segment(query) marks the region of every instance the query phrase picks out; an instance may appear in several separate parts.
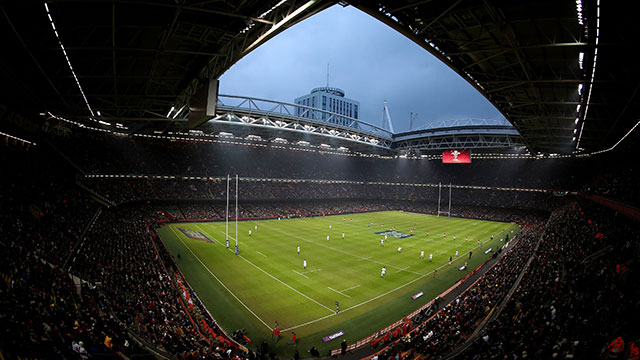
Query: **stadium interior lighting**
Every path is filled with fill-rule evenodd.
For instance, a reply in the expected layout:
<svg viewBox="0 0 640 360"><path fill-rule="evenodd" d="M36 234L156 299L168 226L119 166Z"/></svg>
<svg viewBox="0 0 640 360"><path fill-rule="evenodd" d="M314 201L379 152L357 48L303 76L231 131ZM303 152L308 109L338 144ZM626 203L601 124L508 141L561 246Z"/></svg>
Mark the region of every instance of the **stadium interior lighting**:
<svg viewBox="0 0 640 360"><path fill-rule="evenodd" d="M244 50L245 55L250 52L259 44L266 38L267 38L281 27L288 23L289 21L297 16L318 1L316 0L311 0L306 3L298 8L294 11L288 15L279 22L275 24L267 31L259 37L250 45Z"/></svg>
<svg viewBox="0 0 640 360"><path fill-rule="evenodd" d="M233 134L231 133L225 132L221 132L220 131L219 136L228 137L233 137Z"/></svg>
<svg viewBox="0 0 640 360"><path fill-rule="evenodd" d="M581 0L576 0L576 3L577 17L579 25L584 25L583 13L581 12L583 11L582 2Z"/></svg>
<svg viewBox="0 0 640 360"><path fill-rule="evenodd" d="M168 119L171 115L171 113L176 109L174 108L176 107L172 106L166 116Z"/></svg>
<svg viewBox="0 0 640 360"><path fill-rule="evenodd" d="M34 145L35 147L36 143L17 137L3 132L0 132L0 136L4 136L8 138L16 140L29 145Z"/></svg>
<svg viewBox="0 0 640 360"><path fill-rule="evenodd" d="M583 69L584 65L584 52L580 52L579 55L579 61L578 59L580 69Z"/></svg>
<svg viewBox="0 0 640 360"><path fill-rule="evenodd" d="M597 62L598 56L598 49L600 29L600 0L597 0L596 7L596 35L594 51L593 62L590 83L584 113L582 117L583 121L578 137L576 148L579 148L580 143L583 132L584 124L586 120L593 88L595 76ZM577 0L576 3L580 2L580 10L581 8L581 0Z"/></svg>
<svg viewBox="0 0 640 360"><path fill-rule="evenodd" d="M247 140L259 141L263 141L263 138L257 135L256 135L251 134L246 137Z"/></svg>
<svg viewBox="0 0 640 360"><path fill-rule="evenodd" d="M67 53L58 33L47 3L45 2L44 4L46 12L53 30L58 41L58 43L61 49L74 79L84 100L86 105L90 112L91 116L94 116L94 112L92 109L84 92L77 76L74 70ZM96 119L90 119L94 121Z"/></svg>
<svg viewBox="0 0 640 360"><path fill-rule="evenodd" d="M182 107L177 111L176 112L171 118L174 119L181 113L185 106L183 104ZM170 108L173 109L173 107ZM169 117L169 115L166 116Z"/></svg>
<svg viewBox="0 0 640 360"><path fill-rule="evenodd" d="M306 146L310 145L310 143L306 141L302 140L300 141L298 141L297 144L300 145Z"/></svg>
<svg viewBox="0 0 640 360"><path fill-rule="evenodd" d="M111 124L111 123L101 120L98 121L98 122L103 125L110 126Z"/></svg>
<svg viewBox="0 0 640 360"><path fill-rule="evenodd" d="M98 110L97 109L96 114L99 116L101 116L101 112Z"/></svg>

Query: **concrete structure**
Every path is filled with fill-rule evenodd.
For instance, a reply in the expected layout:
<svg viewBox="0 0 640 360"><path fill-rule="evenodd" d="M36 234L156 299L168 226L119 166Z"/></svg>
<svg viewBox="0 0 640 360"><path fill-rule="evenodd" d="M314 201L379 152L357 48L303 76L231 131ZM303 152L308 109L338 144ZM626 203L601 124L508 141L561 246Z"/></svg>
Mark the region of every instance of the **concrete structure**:
<svg viewBox="0 0 640 360"><path fill-rule="evenodd" d="M310 94L299 97L294 100L296 105L303 105L296 108L296 116L323 121L339 125L358 128L358 123L353 121L353 119L359 119L360 102L345 97L344 91L338 88L328 87L321 87L312 89ZM312 111L306 107L322 110L324 111ZM332 113L338 116L332 116Z"/></svg>

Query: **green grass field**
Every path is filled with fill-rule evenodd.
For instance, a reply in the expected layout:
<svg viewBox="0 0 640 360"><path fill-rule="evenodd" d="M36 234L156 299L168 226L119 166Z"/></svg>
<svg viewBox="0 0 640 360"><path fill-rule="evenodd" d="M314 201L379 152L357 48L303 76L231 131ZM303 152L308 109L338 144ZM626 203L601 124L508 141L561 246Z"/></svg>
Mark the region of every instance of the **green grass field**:
<svg viewBox="0 0 640 360"><path fill-rule="evenodd" d="M374 212L342 216L333 216L280 220L243 221L238 223L239 256L234 255L235 237L235 223L229 223L230 248L225 247L225 222L169 224L158 230L162 240L177 262L189 282L217 321L229 333L244 327L255 345L267 338L272 349L271 331L277 320L283 335L275 348L280 356L292 356L295 347L286 344L294 330L297 334L299 350L303 358L310 346L315 346L324 354L345 339L350 342L363 338L401 318L444 291L469 271L457 270L467 261L471 270L490 257L483 252L489 247L495 247L506 233L511 238L519 229L517 225L507 223L444 217L400 212ZM414 235L406 238L388 237L383 246L380 241L385 235L375 233L387 230L394 225L398 232ZM213 242L188 238L180 229L200 232ZM341 330L345 331L345 336L324 344L320 339ZM426 294L415 301L410 298L419 291ZM386 276L381 278L381 268L386 266ZM454 257L453 265L447 264L450 256ZM336 314L336 300L340 306L340 312ZM422 250L426 253L424 259L419 258ZM303 260L307 260L307 268L303 269ZM433 261L429 262L429 254L433 254ZM438 269L434 279L434 269Z"/></svg>

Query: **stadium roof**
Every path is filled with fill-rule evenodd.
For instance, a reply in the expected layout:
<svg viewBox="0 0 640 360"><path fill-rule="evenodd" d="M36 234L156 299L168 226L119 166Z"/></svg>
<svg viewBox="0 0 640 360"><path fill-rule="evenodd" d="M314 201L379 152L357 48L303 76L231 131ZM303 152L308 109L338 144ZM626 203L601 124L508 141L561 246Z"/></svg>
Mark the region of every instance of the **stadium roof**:
<svg viewBox="0 0 640 360"><path fill-rule="evenodd" d="M3 55L0 60L3 100L31 112L48 111L78 121L102 121L107 124L123 123L132 133L184 130L191 97L208 79L216 78L243 56L288 27L332 5L338 1L255 0L198 2L194 1L52 0L45 2L22 2L2 6ZM638 122L640 74L633 55L639 31L632 20L633 11L620 2L528 0L524 1L472 0L461 1L435 0L375 1L353 0L339 4L353 6L379 19L411 39L452 68L492 102L521 135L520 141L532 152L569 154L578 148L588 152L610 148Z"/></svg>

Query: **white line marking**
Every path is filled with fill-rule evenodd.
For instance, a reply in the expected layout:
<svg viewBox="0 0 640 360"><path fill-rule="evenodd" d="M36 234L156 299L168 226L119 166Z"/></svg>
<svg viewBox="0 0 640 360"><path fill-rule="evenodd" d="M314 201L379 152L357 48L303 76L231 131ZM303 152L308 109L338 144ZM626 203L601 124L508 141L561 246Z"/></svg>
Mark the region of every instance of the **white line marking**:
<svg viewBox="0 0 640 360"><path fill-rule="evenodd" d="M378 295L372 298L350 307L341 311L343 312L354 309L392 293L409 285L429 275L433 274L433 270L424 274L415 273L421 275L420 276L406 283L384 293ZM332 310L321 304L320 305L330 310L331 314L291 327L287 328L281 331L287 331L297 329L326 319L337 314ZM266 326L270 329L272 328L270 327L243 303L223 284L213 274L205 265L206 270L211 274L248 310ZM276 231L293 236L307 242L341 252L353 256L358 257L340 250L311 241L289 233L276 229ZM446 263L437 268L439 270L449 265ZM264 272L264 271L244 258L243 259ZM477 245L471 250L475 250L481 247L481 245ZM456 260L466 255L465 253L453 260ZM504 228L499 233L505 232L509 228ZM388 265L387 266L398 269L399 268ZM359 257L361 260L365 260L365 258ZM205 234L209 235L205 230ZM210 236L215 240L217 241L214 237ZM408 272L414 273L412 270ZM178 237L183 243L182 239ZM188 249L193 253L189 247ZM198 257L197 259L202 263ZM230 248L229 251L233 251ZM172 228L174 232L176 231Z"/></svg>
<svg viewBox="0 0 640 360"><path fill-rule="evenodd" d="M362 285L356 285L354 286L346 289L340 290L343 292L354 289L361 286Z"/></svg>
<svg viewBox="0 0 640 360"><path fill-rule="evenodd" d="M195 226L199 229L206 235L213 239L215 242L223 246L225 246L225 245L219 242L219 241L209 234L196 223ZM173 230L173 227L172 228ZM174 231L175 233L175 230Z"/></svg>
<svg viewBox="0 0 640 360"><path fill-rule="evenodd" d="M417 278L410 281L394 289L393 289L367 300L348 308L341 310L342 313L346 311L351 310L376 300L389 294L405 287L433 273L431 270L430 272L423 274ZM283 331L287 331L292 330L309 325L336 315L336 313L329 315L294 326L283 330ZM450 266L446 263L437 268L439 270L445 267ZM480 247L480 244L472 249L474 250ZM464 256L461 254L456 260ZM508 229L506 228L501 231L502 233Z"/></svg>
<svg viewBox="0 0 640 360"><path fill-rule="evenodd" d="M296 289L282 281L276 277L254 264L252 262L245 258L241 255L236 255L265 274L283 285L309 300L326 309L332 312L333 313L332 309L324 305L319 302Z"/></svg>
<svg viewBox="0 0 640 360"><path fill-rule="evenodd" d="M268 256L258 251L255 252L257 253L263 256L263 257L267 257Z"/></svg>
<svg viewBox="0 0 640 360"><path fill-rule="evenodd" d="M201 260L182 239L172 225L170 227L172 230L176 235L176 236L182 243L192 254L198 261L207 271L214 278L245 308L257 319L263 324L271 331L271 327L264 321L254 312L245 304L225 285Z"/></svg>
<svg viewBox="0 0 640 360"><path fill-rule="evenodd" d="M293 272L308 279L309 278L305 275L295 270L292 270Z"/></svg>
<svg viewBox="0 0 640 360"><path fill-rule="evenodd" d="M238 241L239 244L246 247L250 247L247 244L241 241ZM237 239L231 235L228 235L231 240L235 241ZM220 232L224 234L226 234L222 231L218 231Z"/></svg>
<svg viewBox="0 0 640 360"><path fill-rule="evenodd" d="M316 269L312 270L303 272L304 274L316 272L321 271L321 269Z"/></svg>
<svg viewBox="0 0 640 360"><path fill-rule="evenodd" d="M273 228L266 225L262 225L277 232L293 237L297 238L306 242L330 249L344 254L358 258L358 259L363 260L364 258L360 256L326 245L325 245L320 242L315 242L290 233L282 230ZM391 268L392 268L397 270L401 268L395 266L377 261L370 259L367 260L368 261ZM420 273L409 270L404 270L407 272L412 273L416 275L423 275Z"/></svg>
<svg viewBox="0 0 640 360"><path fill-rule="evenodd" d="M344 296L348 298L351 298L351 296L345 294L340 291L334 289L330 287L327 287L331 290Z"/></svg>

